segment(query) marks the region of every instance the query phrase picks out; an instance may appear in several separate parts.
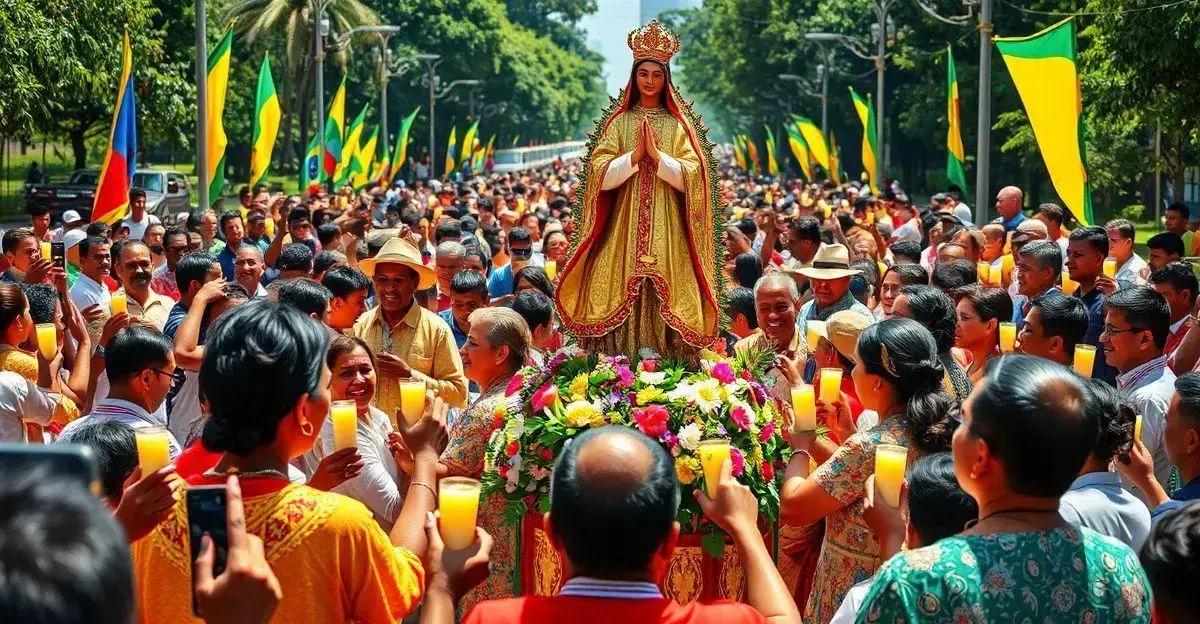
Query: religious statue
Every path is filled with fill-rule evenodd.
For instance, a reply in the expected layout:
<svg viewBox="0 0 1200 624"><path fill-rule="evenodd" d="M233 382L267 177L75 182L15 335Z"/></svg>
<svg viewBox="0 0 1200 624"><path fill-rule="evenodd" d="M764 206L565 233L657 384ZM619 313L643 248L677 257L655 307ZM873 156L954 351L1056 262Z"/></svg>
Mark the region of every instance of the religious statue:
<svg viewBox="0 0 1200 624"><path fill-rule="evenodd" d="M584 180L576 191L574 209L578 235L573 252L562 271L556 299L563 326L577 337L582 349L595 352L632 355L646 347L663 356L694 360L700 349L711 346L718 337L722 310L719 301L723 277L718 269L720 212L715 163L703 124L671 82L669 60L680 48L678 37L653 20L629 34L627 41L635 56L630 80L597 124L582 162Z"/></svg>

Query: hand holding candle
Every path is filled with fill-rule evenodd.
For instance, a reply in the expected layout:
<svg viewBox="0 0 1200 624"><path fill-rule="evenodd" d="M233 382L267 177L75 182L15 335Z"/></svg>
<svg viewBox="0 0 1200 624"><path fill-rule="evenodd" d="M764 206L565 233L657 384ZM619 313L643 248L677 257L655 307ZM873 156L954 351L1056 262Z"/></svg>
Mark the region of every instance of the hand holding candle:
<svg viewBox="0 0 1200 624"><path fill-rule="evenodd" d="M544 269L549 279L554 280L557 274L557 263L555 260L551 260L547 259L544 263Z"/></svg>
<svg viewBox="0 0 1200 624"><path fill-rule="evenodd" d="M791 397L794 414L794 430L799 431L815 431L816 427L815 392L812 386L805 385L791 387Z"/></svg>
<svg viewBox="0 0 1200 624"><path fill-rule="evenodd" d="M127 295L123 290L111 294L110 301L110 309L113 316L120 314L127 313Z"/></svg>

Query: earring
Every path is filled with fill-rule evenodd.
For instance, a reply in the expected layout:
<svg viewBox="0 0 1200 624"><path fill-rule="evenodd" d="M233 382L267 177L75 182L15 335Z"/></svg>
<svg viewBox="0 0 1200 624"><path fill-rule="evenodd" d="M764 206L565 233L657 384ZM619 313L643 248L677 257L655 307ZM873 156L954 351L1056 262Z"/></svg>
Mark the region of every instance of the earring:
<svg viewBox="0 0 1200 624"><path fill-rule="evenodd" d="M311 423L307 422L300 425L300 431L302 435L306 437L311 436L313 432L313 428Z"/></svg>

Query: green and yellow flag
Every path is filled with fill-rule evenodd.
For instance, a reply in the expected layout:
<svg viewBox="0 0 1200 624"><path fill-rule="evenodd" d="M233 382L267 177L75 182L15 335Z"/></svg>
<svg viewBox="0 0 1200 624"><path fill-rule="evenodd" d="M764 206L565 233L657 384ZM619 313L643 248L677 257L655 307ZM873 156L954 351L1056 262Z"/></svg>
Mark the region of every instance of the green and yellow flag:
<svg viewBox="0 0 1200 624"><path fill-rule="evenodd" d="M369 103L362 110L349 127L342 149L342 158L335 176L335 186L339 187L351 180L357 166L361 167L361 163L357 157L357 153L360 147L365 119L369 108Z"/></svg>
<svg viewBox="0 0 1200 624"><path fill-rule="evenodd" d="M1082 226L1093 223L1091 191L1087 176L1081 89L1076 59L1075 25L1072 19L1068 19L1029 37L995 38L995 43L1008 69L1023 104L1055 190Z"/></svg>
<svg viewBox="0 0 1200 624"><path fill-rule="evenodd" d="M250 159L250 187L255 186L265 175L269 168L274 145L277 137L280 122L281 110L269 63L269 56L265 55L260 71L256 93L256 109Z"/></svg>
<svg viewBox="0 0 1200 624"><path fill-rule="evenodd" d="M828 172L831 180L836 184L842 184L842 175L839 150L834 135L830 134L829 140L830 144L829 158L830 166Z"/></svg>
<svg viewBox="0 0 1200 624"><path fill-rule="evenodd" d="M457 142L456 137L456 127L452 125L452 130L448 138L448 142L446 154L444 175L448 175L455 170Z"/></svg>
<svg viewBox="0 0 1200 624"><path fill-rule="evenodd" d="M733 138L732 145L735 162L737 167L745 172L747 167L745 154L741 146L741 141L739 136L735 135Z"/></svg>
<svg viewBox="0 0 1200 624"><path fill-rule="evenodd" d="M320 168L320 140L318 135L314 134L309 144L300 174L299 188L300 192L308 192L319 185L322 178L322 174Z"/></svg>
<svg viewBox="0 0 1200 624"><path fill-rule="evenodd" d="M793 121L808 147L812 161L819 165L828 172L830 168L829 153L822 130L806 117L793 115Z"/></svg>
<svg viewBox="0 0 1200 624"><path fill-rule="evenodd" d="M321 174L319 180L334 180L341 159L343 140L345 136L344 116L346 95L345 86L346 80L344 76L341 83L330 105L324 133L325 139L325 152L322 157Z"/></svg>
<svg viewBox="0 0 1200 624"><path fill-rule="evenodd" d="M959 90L956 75L956 69L952 51L948 46L946 54L947 64L947 116L948 120L947 143L947 177L949 181L959 187L966 196L968 190L964 166L965 156L961 133Z"/></svg>
<svg viewBox="0 0 1200 624"><path fill-rule="evenodd" d="M811 155L807 143L795 125L788 125L786 129L788 133L788 143L799 168L808 181L813 181L815 180L811 166Z"/></svg>
<svg viewBox="0 0 1200 624"><path fill-rule="evenodd" d="M775 138L769 126L765 125L766 135L767 161L767 171L769 175L779 176L779 169L776 157L776 143Z"/></svg>
<svg viewBox="0 0 1200 624"><path fill-rule="evenodd" d="M477 141L478 125L477 119L467 130L463 137L461 148L459 152L460 156L460 164L466 164L473 168L474 154Z"/></svg>
<svg viewBox="0 0 1200 624"><path fill-rule="evenodd" d="M391 161L388 142L386 135L380 139L380 146L382 153L381 157L377 160L374 173L370 177L371 181L377 183L382 183L390 181L390 171Z"/></svg>
<svg viewBox="0 0 1200 624"><path fill-rule="evenodd" d="M488 158L494 158L494 151L495 153L494 144L496 136L497 135L493 134L489 137L485 151L484 156L484 164L486 167L486 162Z"/></svg>
<svg viewBox="0 0 1200 624"><path fill-rule="evenodd" d="M867 175L872 192L879 193L879 187L876 178L876 165L878 152L875 114L870 93L865 101L851 87L850 91L855 109L863 126L862 155L862 163Z"/></svg>
<svg viewBox="0 0 1200 624"><path fill-rule="evenodd" d="M206 138L206 169L202 183L208 185L210 202L220 198L224 186L225 156L227 140L222 121L228 85L233 30L229 28L220 43L209 55L207 67Z"/></svg>
<svg viewBox="0 0 1200 624"><path fill-rule="evenodd" d="M746 146L747 153L749 157L752 169L746 170L751 173L757 172L760 173L764 170L762 169L756 144L751 139L748 135L742 135L744 145Z"/></svg>
<svg viewBox="0 0 1200 624"><path fill-rule="evenodd" d="M353 170L352 181L353 186L356 190L364 187L370 182L376 156L379 126L375 125L368 137L354 156L356 162L350 166Z"/></svg>
<svg viewBox="0 0 1200 624"><path fill-rule="evenodd" d="M415 118L419 111L419 107L413 110L408 116L403 119L399 132L396 139L396 146L393 152L389 174L389 182L396 178L405 162L407 155L407 150L409 139L409 134Z"/></svg>

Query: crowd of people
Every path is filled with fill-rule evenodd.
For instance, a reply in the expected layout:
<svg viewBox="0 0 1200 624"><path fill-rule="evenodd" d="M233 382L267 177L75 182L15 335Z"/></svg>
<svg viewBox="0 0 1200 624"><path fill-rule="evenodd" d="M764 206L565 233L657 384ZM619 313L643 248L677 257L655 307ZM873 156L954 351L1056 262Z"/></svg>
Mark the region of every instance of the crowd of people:
<svg viewBox="0 0 1200 624"><path fill-rule="evenodd" d="M1164 231L1149 238L1147 259L1138 255L1130 221L1076 225L1058 204L1026 208L1022 190L1007 186L996 196L997 219L981 227L960 192L939 193L919 207L892 183L876 194L861 185L753 177L723 168L727 332L713 349L730 354L764 346L776 355L765 385L781 397L840 369L839 399L817 402L818 430L788 432L793 457L779 478L779 552L764 543L758 502L726 461L714 496L682 489L669 451L636 428L605 426L577 435L555 463L545 531L566 562L567 579L554 596L513 597L517 533L495 500L482 501L475 542L466 551L447 549L438 530L438 483L448 476L480 478L497 407L520 367L541 364L572 339L559 330L553 295L576 227L570 208L581 172L572 161L535 171L295 197L243 188L234 207L203 210L178 225L161 224L134 190L127 219L110 225L31 208L32 224L4 232L0 301L0 442L87 445L100 467L98 494L62 486L48 473L9 475L0 494L0 620L19 622L454 622L640 622L1195 621L1200 602L1187 588L1200 570L1200 488L1200 342L1193 232L1200 224L1182 203L1168 207ZM690 495L736 547L745 580L744 602L674 603L658 586L679 540L678 506ZM228 543L222 572L211 538L191 543L185 489L216 484L226 487ZM897 505L886 502L875 482L875 455L883 444L907 448L906 476ZM147 474L138 466L137 431L165 428L171 463ZM331 403L353 402L357 445L338 450ZM416 381L427 391L423 414L403 415L404 384Z"/></svg>

